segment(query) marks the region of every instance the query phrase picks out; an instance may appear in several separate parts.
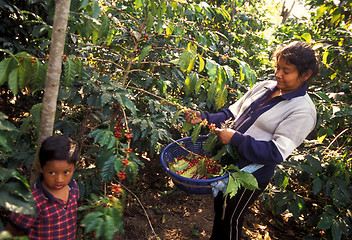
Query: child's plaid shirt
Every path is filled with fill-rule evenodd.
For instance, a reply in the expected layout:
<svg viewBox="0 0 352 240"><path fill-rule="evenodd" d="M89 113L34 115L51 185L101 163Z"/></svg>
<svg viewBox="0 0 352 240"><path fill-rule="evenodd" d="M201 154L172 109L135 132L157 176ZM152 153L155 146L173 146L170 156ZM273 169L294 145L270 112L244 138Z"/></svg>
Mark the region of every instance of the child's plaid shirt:
<svg viewBox="0 0 352 240"><path fill-rule="evenodd" d="M67 202L56 198L43 187L40 180L37 181L31 190L35 201L36 211L36 216L18 214L12 213L10 219L11 223L18 228L26 231L30 239L47 240L71 240L75 239L77 222L76 224L77 206L77 202L79 198L79 190L76 182L72 179L69 184L69 196Z"/></svg>

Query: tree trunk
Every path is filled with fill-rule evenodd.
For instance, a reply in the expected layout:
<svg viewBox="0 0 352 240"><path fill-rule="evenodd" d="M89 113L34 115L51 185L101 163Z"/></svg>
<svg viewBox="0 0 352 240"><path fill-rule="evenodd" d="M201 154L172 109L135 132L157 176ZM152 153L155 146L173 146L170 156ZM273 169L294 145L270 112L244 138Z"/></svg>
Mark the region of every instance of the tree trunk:
<svg viewBox="0 0 352 240"><path fill-rule="evenodd" d="M57 104L57 99L62 68L62 57L65 44L66 32L71 0L56 0L55 13L54 17L52 35L50 49L50 54L49 58L45 84L44 95L42 106L41 118L38 141L37 142L37 150L36 159L31 168L30 184L33 185L39 175L39 170L37 166L38 158L38 154L41 144L45 139L53 134L53 129Z"/></svg>

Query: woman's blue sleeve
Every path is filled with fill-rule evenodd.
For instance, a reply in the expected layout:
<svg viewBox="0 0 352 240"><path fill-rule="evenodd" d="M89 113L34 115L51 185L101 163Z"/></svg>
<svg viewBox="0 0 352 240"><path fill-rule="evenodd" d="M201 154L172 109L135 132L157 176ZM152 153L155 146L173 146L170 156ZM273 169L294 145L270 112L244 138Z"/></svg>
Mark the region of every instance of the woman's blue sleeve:
<svg viewBox="0 0 352 240"><path fill-rule="evenodd" d="M279 164L283 161L283 157L277 147L273 141L259 141L248 135L245 135L237 131L230 140L230 144L236 147L240 155L248 161L253 163L264 164L272 163Z"/></svg>

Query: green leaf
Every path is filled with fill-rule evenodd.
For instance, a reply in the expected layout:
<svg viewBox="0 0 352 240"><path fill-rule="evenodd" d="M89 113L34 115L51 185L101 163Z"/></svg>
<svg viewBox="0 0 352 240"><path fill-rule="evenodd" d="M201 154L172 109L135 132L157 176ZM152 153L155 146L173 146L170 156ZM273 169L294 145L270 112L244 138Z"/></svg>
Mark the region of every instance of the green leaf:
<svg viewBox="0 0 352 240"><path fill-rule="evenodd" d="M190 122L185 121L183 127L184 132L188 132L189 131L193 128L194 124L188 123Z"/></svg>
<svg viewBox="0 0 352 240"><path fill-rule="evenodd" d="M15 142L17 135L12 132L10 132L0 131L0 145L3 149L0 148L2 150L8 151L9 152L13 151L14 140Z"/></svg>
<svg viewBox="0 0 352 240"><path fill-rule="evenodd" d="M333 15L331 19L331 22L336 24L334 25L336 26L338 24L341 18L341 13L339 9L336 9L333 13Z"/></svg>
<svg viewBox="0 0 352 240"><path fill-rule="evenodd" d="M316 12L316 18L319 18L323 16L325 12L328 8L326 5L321 5L323 6L320 6Z"/></svg>
<svg viewBox="0 0 352 240"><path fill-rule="evenodd" d="M107 14L103 14L103 16L101 18L101 25L99 29L99 37L101 37L106 38L108 34L109 30L109 27L110 23L109 18Z"/></svg>
<svg viewBox="0 0 352 240"><path fill-rule="evenodd" d="M334 240L340 240L342 237L342 232L344 232L340 229L339 224L334 218L332 225L331 230L331 231L333 239Z"/></svg>
<svg viewBox="0 0 352 240"><path fill-rule="evenodd" d="M9 73L15 68L17 68L16 64L17 65L15 60L13 59L15 58L8 58L0 62L0 86L4 84L4 83L8 81Z"/></svg>
<svg viewBox="0 0 352 240"><path fill-rule="evenodd" d="M0 188L0 206L4 207L5 208L12 212L23 214L35 215L35 206L33 197L29 188L28 186L28 188L21 183L19 182L12 182L4 185Z"/></svg>
<svg viewBox="0 0 352 240"><path fill-rule="evenodd" d="M217 94L215 101L215 105L217 110L221 108L223 106L224 106L227 101L228 92L226 88L227 87L225 87L221 89Z"/></svg>
<svg viewBox="0 0 352 240"><path fill-rule="evenodd" d="M185 92L186 96L190 95L192 91L194 91L197 85L198 79L198 75L194 73L192 73L188 75L185 81L185 86L184 84Z"/></svg>
<svg viewBox="0 0 352 240"><path fill-rule="evenodd" d="M256 79L255 73L252 71L250 67L247 63L236 58L233 58L233 60L237 62L240 68L240 82L244 81L242 80L247 80L248 84L249 82L251 87L254 83Z"/></svg>
<svg viewBox="0 0 352 240"><path fill-rule="evenodd" d="M288 183L288 178L286 173L280 169L281 170L279 170L275 173L274 178L275 185L279 186L281 189L285 189Z"/></svg>
<svg viewBox="0 0 352 240"><path fill-rule="evenodd" d="M217 93L216 90L216 84L212 83L209 88L207 93L208 99L207 97L207 102L212 103L214 103L216 98Z"/></svg>
<svg viewBox="0 0 352 240"><path fill-rule="evenodd" d="M150 140L150 145L151 147L155 145L160 138L160 134L159 130L155 130L153 126L152 130L153 128L154 130L152 132Z"/></svg>
<svg viewBox="0 0 352 240"><path fill-rule="evenodd" d="M153 27L154 19L154 14L153 16L152 12L149 11L147 15L146 26L146 32L147 32Z"/></svg>
<svg viewBox="0 0 352 240"><path fill-rule="evenodd" d="M82 79L83 71L83 63L81 59L77 58L75 60L74 58L75 70L75 71L78 76L78 80L81 80Z"/></svg>
<svg viewBox="0 0 352 240"><path fill-rule="evenodd" d="M174 31L175 27L173 23L171 22L170 22L167 27L166 29L166 33L167 35L171 35Z"/></svg>
<svg viewBox="0 0 352 240"><path fill-rule="evenodd" d="M137 170L137 166L134 162L130 161L128 165L126 166L125 170L127 178L128 179L130 183L135 184L137 179L137 175L138 171Z"/></svg>
<svg viewBox="0 0 352 240"><path fill-rule="evenodd" d="M103 223L103 218L102 220L103 214L104 213L97 211L96 212L92 212L84 216L81 223L85 226L85 232L88 233L94 231L96 231L98 226L101 226Z"/></svg>
<svg viewBox="0 0 352 240"><path fill-rule="evenodd" d="M117 160L117 156L115 155L111 156L110 157L107 161L105 161L101 172L102 180L104 181L108 181L112 180L113 176L116 174L115 169L115 163Z"/></svg>
<svg viewBox="0 0 352 240"><path fill-rule="evenodd" d="M208 59L206 59L206 66L207 72L209 76L210 79L212 80L216 80L217 77L219 72L219 64L212 60Z"/></svg>
<svg viewBox="0 0 352 240"><path fill-rule="evenodd" d="M234 70L230 67L226 65L226 66L223 67L226 73L227 77L228 78L230 83L232 83L234 78L235 74Z"/></svg>
<svg viewBox="0 0 352 240"><path fill-rule="evenodd" d="M288 210L292 213L294 218L297 219L300 215L300 214L302 207L302 200L301 202L299 198L298 199L294 199L294 201L291 201L288 205Z"/></svg>
<svg viewBox="0 0 352 240"><path fill-rule="evenodd" d="M184 110L179 110L179 111L175 113L171 121L171 125L173 125L179 117L182 112L183 114Z"/></svg>
<svg viewBox="0 0 352 240"><path fill-rule="evenodd" d="M191 137L192 135L192 141L194 144L197 140L199 136L201 130L202 124L196 124L194 129L193 130Z"/></svg>
<svg viewBox="0 0 352 240"><path fill-rule="evenodd" d="M113 239L115 232L118 232L116 231L120 230L119 225L121 225L122 221L116 214L110 213L107 215L105 215L105 219L103 227L104 231L103 232L104 239L111 240ZM113 208L109 209L109 212L118 212L117 209Z"/></svg>
<svg viewBox="0 0 352 240"><path fill-rule="evenodd" d="M227 153L229 153L229 154L233 159L238 160L239 158L239 156L236 149L233 145L229 144L227 144L225 145Z"/></svg>
<svg viewBox="0 0 352 240"><path fill-rule="evenodd" d="M1 186L7 182L10 178L14 176L16 170L4 168L0 166L0 186Z"/></svg>
<svg viewBox="0 0 352 240"><path fill-rule="evenodd" d="M200 160L200 161L198 165L198 170L197 170L199 174L199 175L204 176L205 176L207 172L206 159L207 158L203 158L201 159Z"/></svg>
<svg viewBox="0 0 352 240"><path fill-rule="evenodd" d="M305 33L300 36L309 44L311 43L311 39L312 39L311 35L309 33Z"/></svg>
<svg viewBox="0 0 352 240"><path fill-rule="evenodd" d="M18 132L18 130L15 125L11 122L6 120L7 118L7 117L4 113L0 112L0 130L3 131L14 132Z"/></svg>
<svg viewBox="0 0 352 240"><path fill-rule="evenodd" d="M321 230L327 230L327 229L331 228L333 220L334 217L325 213L323 213L320 217L320 219L317 225L317 228Z"/></svg>
<svg viewBox="0 0 352 240"><path fill-rule="evenodd" d="M208 153L212 153L215 147L218 140L218 136L216 134L212 133L210 133L204 144L203 149Z"/></svg>
<svg viewBox="0 0 352 240"><path fill-rule="evenodd" d="M321 161L320 161L314 157L310 155L306 155L305 158L309 164L310 163L317 171L317 172L321 172L323 169L321 165Z"/></svg>
<svg viewBox="0 0 352 240"><path fill-rule="evenodd" d="M191 229L192 234L198 237L200 236L199 229L198 228L193 226Z"/></svg>
<svg viewBox="0 0 352 240"><path fill-rule="evenodd" d="M198 72L201 73L204 69L205 65L205 61L203 59L200 55L198 55L199 63L199 67Z"/></svg>
<svg viewBox="0 0 352 240"><path fill-rule="evenodd" d="M12 70L9 75L8 85L10 90L11 90L14 95L17 95L18 93L18 68L16 68Z"/></svg>
<svg viewBox="0 0 352 240"><path fill-rule="evenodd" d="M95 0L93 0L91 4L92 6L92 17L96 19L98 19L100 15L101 11L99 4L99 2Z"/></svg>
<svg viewBox="0 0 352 240"><path fill-rule="evenodd" d="M213 158L214 161L218 161L222 159L222 158L226 152L226 147L224 146L219 150L218 150L216 154Z"/></svg>
<svg viewBox="0 0 352 240"><path fill-rule="evenodd" d="M144 5L143 0L135 0L134 5L135 3L135 10L139 10L138 9L143 7Z"/></svg>
<svg viewBox="0 0 352 240"><path fill-rule="evenodd" d="M186 169L188 166L189 165L187 161L183 160L180 160L178 161L174 164L171 165L175 168L173 169L177 171L182 171Z"/></svg>
<svg viewBox="0 0 352 240"><path fill-rule="evenodd" d="M327 93L321 92L317 92L316 94L322 99L326 101L331 104L331 100L330 99L326 94Z"/></svg>
<svg viewBox="0 0 352 240"><path fill-rule="evenodd" d="M327 51L325 51L322 55L322 61L328 68L329 66L328 57L330 53Z"/></svg>
<svg viewBox="0 0 352 240"><path fill-rule="evenodd" d="M195 53L186 50L186 51L183 52L179 59L178 63L180 67L181 70L190 72L192 69L194 65L195 60L197 55Z"/></svg>
<svg viewBox="0 0 352 240"><path fill-rule="evenodd" d="M151 51L152 47L151 45L147 45L149 46L145 46L141 51L141 52L139 56L138 63L140 64L149 53Z"/></svg>
<svg viewBox="0 0 352 240"><path fill-rule="evenodd" d="M345 108L340 109L340 111L339 111L334 114L336 118L337 117L345 117L352 116L352 108L347 107Z"/></svg>
<svg viewBox="0 0 352 240"><path fill-rule="evenodd" d="M340 192L341 190L341 194L342 192L344 196L340 197L343 199L348 199L352 198L350 197L351 195L349 189L348 191L349 186L349 182L344 179L342 179L338 177L334 178L334 180L336 184L335 186L337 187L338 186Z"/></svg>
<svg viewBox="0 0 352 240"><path fill-rule="evenodd" d="M121 159L120 158L118 159L114 162L114 168L117 173L119 173L121 170L123 166L123 163Z"/></svg>
<svg viewBox="0 0 352 240"><path fill-rule="evenodd" d="M219 66L219 68L218 75L216 80L217 86L217 92L219 92L224 89L226 89L226 83L227 79L226 77L227 75L222 66Z"/></svg>
<svg viewBox="0 0 352 240"><path fill-rule="evenodd" d="M101 96L101 103L103 107L106 104L108 104L112 102L113 101L113 97L111 93L107 91L105 91Z"/></svg>
<svg viewBox="0 0 352 240"><path fill-rule="evenodd" d="M230 173L229 179L226 190L224 194L225 195L229 194L230 198L231 198L236 195L240 186L240 184L238 180L232 175L235 173Z"/></svg>
<svg viewBox="0 0 352 240"><path fill-rule="evenodd" d="M113 147L114 146L116 142L116 138L114 136L112 131L104 129L97 129L88 135L89 137L93 137L94 135L94 142L97 143L102 147L107 146L108 149Z"/></svg>
<svg viewBox="0 0 352 240"><path fill-rule="evenodd" d="M94 45L97 45L98 43L99 36L99 32L97 27L95 24L94 27L92 30L92 41Z"/></svg>
<svg viewBox="0 0 352 240"><path fill-rule="evenodd" d="M137 110L135 105L128 95L125 93L120 93L115 96L116 99L122 107L128 108L133 114L136 114Z"/></svg>
<svg viewBox="0 0 352 240"><path fill-rule="evenodd" d="M0 167L0 206L1 206L13 212L24 214L31 214L31 215L35 214L35 209L34 200L28 183L26 178L20 175L16 170Z"/></svg>
<svg viewBox="0 0 352 240"><path fill-rule="evenodd" d="M75 69L75 65L74 61L69 58L68 57L65 63L64 61L64 85L67 87L69 87L73 82L75 78L76 73Z"/></svg>
<svg viewBox="0 0 352 240"><path fill-rule="evenodd" d="M38 60L37 62L36 60L34 64L31 60L31 58L32 56L25 52L21 52L15 55L15 56L18 63L19 63L18 70L19 85L19 89L24 89L25 86L32 81L34 81L33 76L32 78L33 72L33 70L36 64L38 64Z"/></svg>
<svg viewBox="0 0 352 240"><path fill-rule="evenodd" d="M313 175L314 176L318 175L317 174L315 169L309 165L307 164L302 164L301 166L302 170L308 173Z"/></svg>
<svg viewBox="0 0 352 240"><path fill-rule="evenodd" d="M235 174L239 173L238 175L238 179L241 185L247 189L252 190L259 189L257 180L256 179L253 175L253 174L247 172L241 171L239 172L233 173Z"/></svg>
<svg viewBox="0 0 352 240"><path fill-rule="evenodd" d="M161 16L165 14L167 10L167 5L166 1L161 1L161 8L159 9L160 11L160 15L158 16Z"/></svg>
<svg viewBox="0 0 352 240"><path fill-rule="evenodd" d="M196 83L195 88L194 90L196 94L198 94L203 84L203 78L198 79L200 78L199 77L198 73L195 73L196 79Z"/></svg>
<svg viewBox="0 0 352 240"><path fill-rule="evenodd" d="M88 134L88 137L92 138L96 136L100 131L102 129L98 129L94 130Z"/></svg>
<svg viewBox="0 0 352 240"><path fill-rule="evenodd" d="M39 61L35 61L37 62L33 63L29 85L32 92L33 93L40 89L44 86L44 84L46 77L46 67Z"/></svg>
<svg viewBox="0 0 352 240"><path fill-rule="evenodd" d="M197 165L194 166L187 170L183 173L180 175L187 178L192 178L193 176L197 171Z"/></svg>
<svg viewBox="0 0 352 240"><path fill-rule="evenodd" d="M324 207L325 213L326 214L331 215L333 217L339 214L338 213L338 212L335 211L335 207L331 205L327 205Z"/></svg>

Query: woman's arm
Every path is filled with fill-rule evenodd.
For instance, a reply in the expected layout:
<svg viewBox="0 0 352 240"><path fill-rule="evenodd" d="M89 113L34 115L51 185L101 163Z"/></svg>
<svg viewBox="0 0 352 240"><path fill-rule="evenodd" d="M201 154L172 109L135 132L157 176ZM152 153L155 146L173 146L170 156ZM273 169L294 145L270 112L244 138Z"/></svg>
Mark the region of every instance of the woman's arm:
<svg viewBox="0 0 352 240"><path fill-rule="evenodd" d="M295 113L283 120L274 131L272 135L272 139L267 141L257 140L253 137L247 134L243 134L236 131L232 136L229 143L236 147L240 155L247 160L254 163L265 164L279 164L291 154L293 150L301 144L308 135L315 127L315 119L309 114Z"/></svg>

